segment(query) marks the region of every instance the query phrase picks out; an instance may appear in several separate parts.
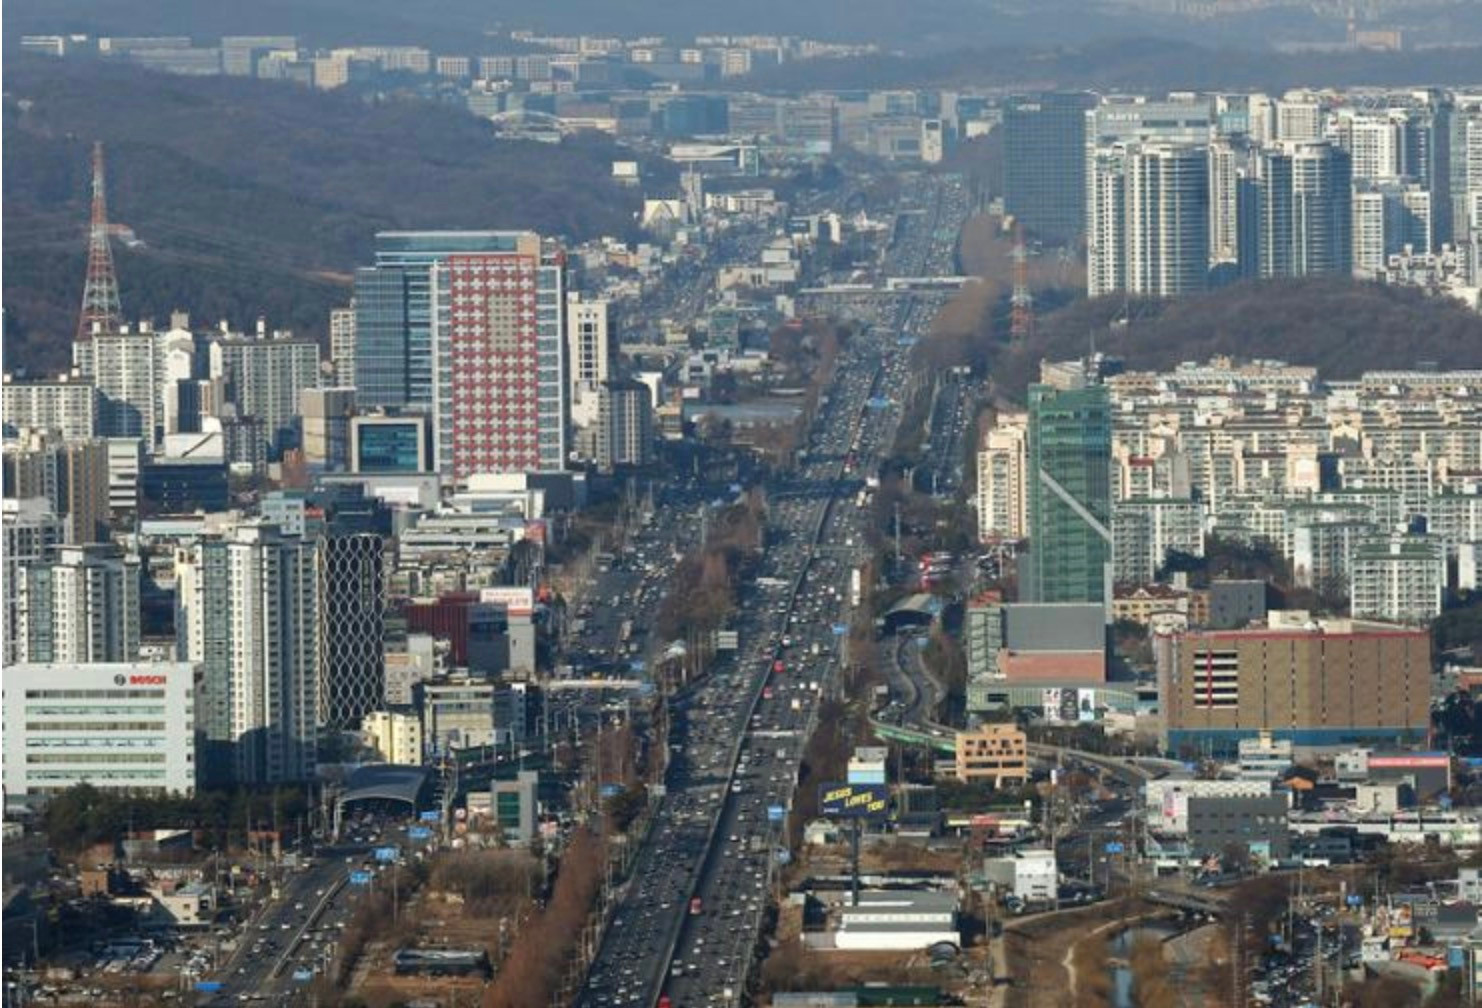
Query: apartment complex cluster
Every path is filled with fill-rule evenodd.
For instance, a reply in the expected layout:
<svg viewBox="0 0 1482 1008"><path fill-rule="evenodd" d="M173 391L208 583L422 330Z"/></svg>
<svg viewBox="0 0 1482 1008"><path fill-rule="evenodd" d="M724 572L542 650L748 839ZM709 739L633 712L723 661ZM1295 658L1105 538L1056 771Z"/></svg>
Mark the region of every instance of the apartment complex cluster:
<svg viewBox="0 0 1482 1008"><path fill-rule="evenodd" d="M1429 90L1292 91L1283 95L1179 93L1161 97L1056 93L1012 97L1001 108L1005 147L1005 208L1031 231L1053 241L1086 236L1089 293L1176 297L1241 278L1349 275L1447 292L1477 308L1482 227L1482 97L1472 92Z"/></svg>
<svg viewBox="0 0 1482 1008"><path fill-rule="evenodd" d="M1381 371L1345 381L1323 379L1314 369L1272 361L1190 363L1162 373L1126 372L1099 360L1045 365L1024 413L1000 412L979 453L977 496L980 537L1000 548L1029 539L1018 559L1019 600L984 596L969 607L965 636L970 671L969 708L1029 707L1053 722L1156 711L1163 747L1225 751L1261 729L1313 745L1425 736L1431 691L1430 625L1451 593L1475 591L1482 423L1473 405L1482 374L1453 371ZM1268 609L1264 583L1218 580L1194 589L1178 571L1197 566L1211 537L1265 551L1330 619ZM1159 675L1141 685L1109 682L1106 627L1115 620L1140 624L1152 631Z"/></svg>
<svg viewBox="0 0 1482 1008"><path fill-rule="evenodd" d="M1159 373L1123 372L1071 393L1095 404L1099 425L1093 436L1108 460L1106 486L1087 489L1086 499L1105 510L1102 545L1091 561L1104 561L1115 586L1142 586L1154 582L1171 552L1202 557L1206 535L1268 544L1290 565L1296 585L1349 601L1352 616L1420 625L1438 616L1445 591L1475 589L1482 423L1474 400L1482 375L1465 371L1373 371L1352 380L1325 380L1312 368L1271 361L1239 362L1220 358ZM984 540L1038 538L1033 507L1046 496L1037 486L1039 462L1030 456L1035 397L1029 413L1000 413L979 454L978 521ZM1090 573L1080 572L1081 588L1089 590Z"/></svg>

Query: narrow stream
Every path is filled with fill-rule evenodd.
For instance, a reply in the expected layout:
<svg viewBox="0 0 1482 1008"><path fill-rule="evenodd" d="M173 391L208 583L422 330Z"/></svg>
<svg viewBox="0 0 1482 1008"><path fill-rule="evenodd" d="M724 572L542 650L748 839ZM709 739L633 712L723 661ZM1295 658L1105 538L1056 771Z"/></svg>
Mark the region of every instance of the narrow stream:
<svg viewBox="0 0 1482 1008"><path fill-rule="evenodd" d="M1132 988L1133 978L1129 963L1133 948L1143 938L1153 938L1162 941L1184 930L1172 924L1154 921L1136 925L1120 931L1110 942L1110 956L1120 964L1113 966L1113 1008L1133 1008ZM1193 994L1189 986L1190 980L1185 974L1181 964L1172 961L1170 965L1173 984L1177 989Z"/></svg>

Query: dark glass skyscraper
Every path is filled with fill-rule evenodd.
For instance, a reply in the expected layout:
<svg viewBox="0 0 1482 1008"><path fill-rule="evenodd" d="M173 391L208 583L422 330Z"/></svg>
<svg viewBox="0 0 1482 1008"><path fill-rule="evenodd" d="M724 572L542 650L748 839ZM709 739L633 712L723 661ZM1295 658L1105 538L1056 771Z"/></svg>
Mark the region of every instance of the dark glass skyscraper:
<svg viewBox="0 0 1482 1008"><path fill-rule="evenodd" d="M1021 569L1021 597L1028 602L1106 602L1111 558L1111 414L1108 390L1100 384L1071 389L1036 384L1029 388L1027 491L1031 548Z"/></svg>
<svg viewBox="0 0 1482 1008"><path fill-rule="evenodd" d="M385 593L383 573L384 538L375 534L331 535L320 539L316 558L319 604L322 617L319 641L318 719L321 724L336 729L356 728L365 714L385 704L384 639Z"/></svg>
<svg viewBox="0 0 1482 1008"><path fill-rule="evenodd" d="M1094 105L1094 96L1081 92L1012 96L1003 107L1005 209L1019 220L1029 232L1047 240L1071 241L1085 230L1086 110Z"/></svg>

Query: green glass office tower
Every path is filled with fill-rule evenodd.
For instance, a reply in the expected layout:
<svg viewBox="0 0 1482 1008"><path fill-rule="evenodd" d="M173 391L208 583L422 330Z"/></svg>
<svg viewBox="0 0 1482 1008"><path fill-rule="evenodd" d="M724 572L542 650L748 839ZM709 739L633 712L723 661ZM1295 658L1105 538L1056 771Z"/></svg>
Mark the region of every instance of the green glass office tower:
<svg viewBox="0 0 1482 1008"><path fill-rule="evenodd" d="M1035 384L1029 388L1028 429L1028 498L1030 551L1020 566L1020 595L1024 601L1059 603L1106 603L1110 560L1111 487L1110 482L1111 417L1108 390L1100 384L1070 389Z"/></svg>

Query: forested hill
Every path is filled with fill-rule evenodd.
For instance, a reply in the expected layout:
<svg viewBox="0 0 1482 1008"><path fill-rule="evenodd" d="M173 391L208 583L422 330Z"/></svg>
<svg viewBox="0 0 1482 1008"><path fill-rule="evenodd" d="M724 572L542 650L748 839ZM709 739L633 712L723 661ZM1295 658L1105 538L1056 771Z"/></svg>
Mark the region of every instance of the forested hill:
<svg viewBox="0 0 1482 1008"><path fill-rule="evenodd" d="M992 378L996 396L1005 403L1024 403L1028 384L1039 380L1041 362L1081 358L1091 349L1121 359L1130 370L1168 370L1185 361L1203 362L1218 354L1245 360L1263 358L1316 367L1325 379L1352 379L1369 370L1435 367L1447 369L1482 368L1482 315L1453 299L1412 288L1338 278L1250 281L1175 300L1127 298L1121 295L1066 301L1066 289L1042 289L1036 295L1038 319L1034 333L1019 346L1008 343L1008 288L990 286L980 316L972 317L971 287L942 317L946 322L917 347L925 366L939 368L962 364L985 370Z"/></svg>
<svg viewBox="0 0 1482 1008"><path fill-rule="evenodd" d="M1216 354L1280 360L1317 367L1324 378L1353 378L1367 370L1435 365L1444 368L1482 368L1482 317L1454 300L1415 289L1329 278L1245 283L1173 301L1128 301L1118 296L1079 301L1042 317L1033 338L1020 348L1000 347L992 367L996 384L1007 398L1022 401L1026 384L1036 379L1040 360L1064 360L1084 355L1090 347L1124 359L1129 369L1168 369L1184 361L1203 361Z"/></svg>
<svg viewBox="0 0 1482 1008"><path fill-rule="evenodd" d="M89 150L94 139L106 144L110 218L132 229L142 245L114 244L125 316L163 319L172 308L187 308L205 323L223 317L244 325L261 313L277 326L322 336L328 309L347 300L349 271L367 260L375 230L389 228L527 228L575 238L631 232L639 196L611 183L610 161L633 156L602 137L576 137L557 145L496 140L486 124L458 109L405 100L372 104L352 95L319 92L289 84L229 78L179 78L112 63L21 57L7 60L4 74L3 245L6 368L47 372L66 365L82 287L88 211Z"/></svg>

